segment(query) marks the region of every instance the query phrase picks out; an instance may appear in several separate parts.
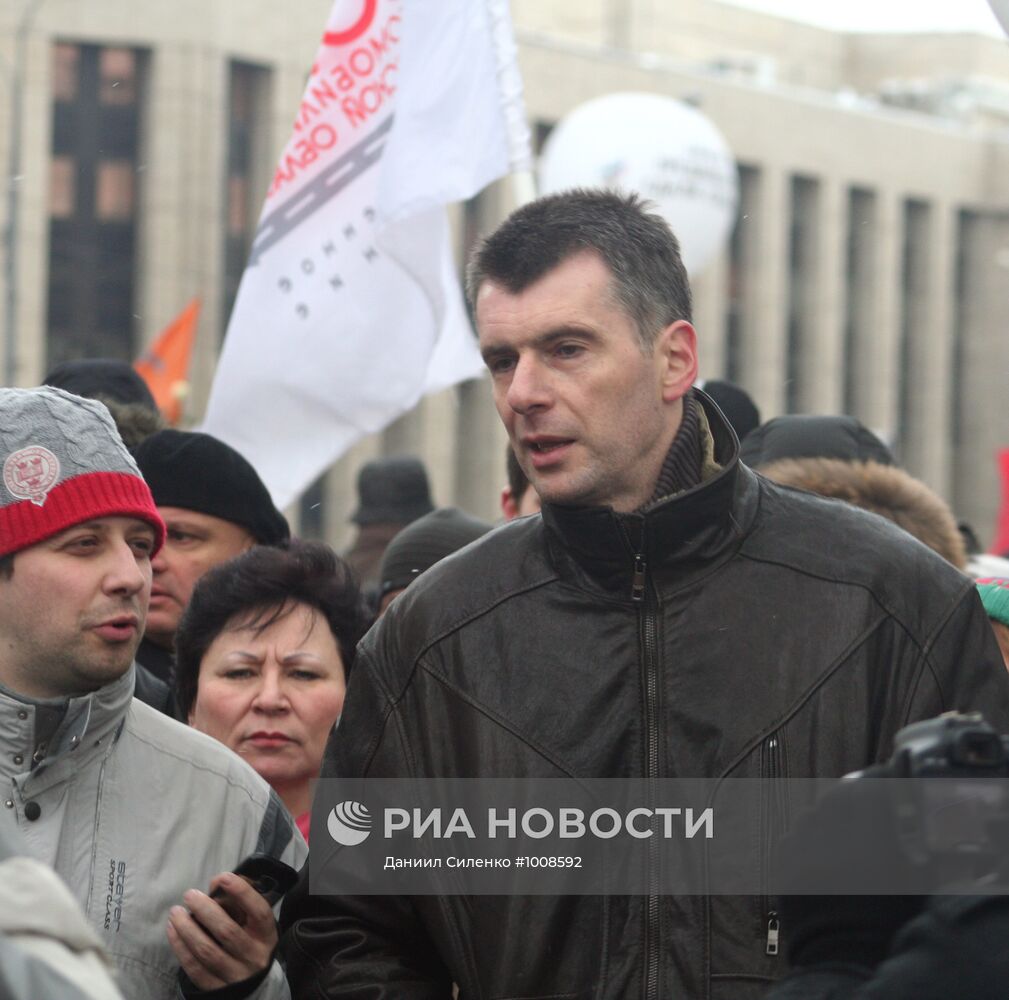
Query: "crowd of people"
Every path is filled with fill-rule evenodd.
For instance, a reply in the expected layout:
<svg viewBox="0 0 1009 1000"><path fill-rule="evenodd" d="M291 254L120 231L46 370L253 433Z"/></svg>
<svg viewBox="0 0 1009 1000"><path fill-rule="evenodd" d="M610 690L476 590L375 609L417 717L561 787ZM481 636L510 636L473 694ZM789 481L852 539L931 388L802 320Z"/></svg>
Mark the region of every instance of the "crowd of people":
<svg viewBox="0 0 1009 1000"><path fill-rule="evenodd" d="M700 379L690 291L675 235L635 197L579 190L526 204L483 242L470 263L467 289L498 413L509 435L499 525L433 503L423 465L410 455L377 460L360 471L354 541L346 553L294 537L255 469L232 447L203 433L165 428L141 379L111 359L63 363L37 389L0 388L0 998L105 998L466 997L755 997L800 981L803 997L849 996L836 976L820 976L821 952L773 899L729 896L334 896L309 892L312 789L317 778L835 778L885 759L900 728L951 710L979 710L999 731L1009 730L1009 563L985 554L942 499L900 467L887 445L851 416L782 416L765 422L741 388ZM235 870L251 855L266 855L301 873L277 908ZM900 920L879 941L829 961L849 961L854 997L900 947ZM753 865L766 864L764 833L753 832Z"/></svg>

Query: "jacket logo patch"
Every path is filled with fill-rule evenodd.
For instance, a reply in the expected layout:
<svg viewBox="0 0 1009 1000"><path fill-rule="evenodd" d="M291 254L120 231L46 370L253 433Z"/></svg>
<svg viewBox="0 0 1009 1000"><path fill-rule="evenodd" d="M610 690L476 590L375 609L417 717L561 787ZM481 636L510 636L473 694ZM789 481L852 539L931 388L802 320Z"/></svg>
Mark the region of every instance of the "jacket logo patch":
<svg viewBox="0 0 1009 1000"><path fill-rule="evenodd" d="M104 928L118 934L120 928L124 898L126 871L126 862L111 858L109 866L105 912Z"/></svg>
<svg viewBox="0 0 1009 1000"><path fill-rule="evenodd" d="M60 475L60 464L58 458L47 448L39 446L31 446L17 451L8 456L3 467L3 481L9 493L17 499L28 500L40 507L44 505L49 491Z"/></svg>

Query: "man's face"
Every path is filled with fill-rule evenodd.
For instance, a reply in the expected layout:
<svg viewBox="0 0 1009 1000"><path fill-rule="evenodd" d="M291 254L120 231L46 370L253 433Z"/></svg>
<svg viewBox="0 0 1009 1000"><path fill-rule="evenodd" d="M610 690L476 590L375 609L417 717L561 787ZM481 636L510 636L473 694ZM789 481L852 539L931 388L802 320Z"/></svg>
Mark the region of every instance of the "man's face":
<svg viewBox="0 0 1009 1000"><path fill-rule="evenodd" d="M635 325L612 297L610 271L594 253L583 253L570 257L525 290L515 295L489 280L482 285L475 304L481 350L492 377L495 403L521 467L543 502L575 506L608 505L619 511L632 511L646 502L653 490L682 414L681 398L696 377L695 333L688 322L676 322L658 333L653 347L643 352Z"/></svg>
<svg viewBox="0 0 1009 1000"><path fill-rule="evenodd" d="M215 516L175 507L159 506L158 510L166 524L167 531L165 543L153 561L154 577L147 623L146 637L160 646L171 648L179 621L198 579L210 569L237 556L256 543L246 528Z"/></svg>
<svg viewBox="0 0 1009 1000"><path fill-rule="evenodd" d="M106 517L79 524L16 554L12 576L0 575L0 680L14 691L31 697L50 698L87 693L119 678L130 666L143 632L151 585L151 553L155 544L155 530L142 520L124 517Z"/></svg>

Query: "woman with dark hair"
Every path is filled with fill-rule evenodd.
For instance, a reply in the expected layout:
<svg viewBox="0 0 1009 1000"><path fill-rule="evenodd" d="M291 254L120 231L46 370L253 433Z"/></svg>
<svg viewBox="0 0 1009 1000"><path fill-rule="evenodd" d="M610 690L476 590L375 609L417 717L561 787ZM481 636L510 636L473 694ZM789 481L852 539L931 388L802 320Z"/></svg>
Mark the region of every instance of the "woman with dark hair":
<svg viewBox="0 0 1009 1000"><path fill-rule="evenodd" d="M357 642L368 626L358 588L346 564L322 543L292 542L288 548L256 547L206 573L197 584L176 634L176 683L179 706L191 726L218 739L239 754L276 790L307 839L312 781L318 776L326 742L341 712Z"/></svg>

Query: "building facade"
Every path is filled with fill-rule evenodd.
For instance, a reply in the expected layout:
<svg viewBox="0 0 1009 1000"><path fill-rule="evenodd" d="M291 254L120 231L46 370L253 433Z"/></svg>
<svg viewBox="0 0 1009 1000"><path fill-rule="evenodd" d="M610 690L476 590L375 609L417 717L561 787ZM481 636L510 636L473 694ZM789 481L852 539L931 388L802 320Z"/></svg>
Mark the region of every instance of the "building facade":
<svg viewBox="0 0 1009 1000"><path fill-rule="evenodd" d="M892 442L906 468L933 486L987 539L1000 499L994 452L1009 445L1009 408L1002 404L1009 361L1009 50L1006 42L973 35L857 35L836 33L706 0L512 0L529 116L540 137L578 103L612 91L648 91L694 102L724 133L740 167L740 205L731 241L694 283L703 376L729 378L751 391L765 418L784 412L850 412ZM8 109L0 156L10 179L3 206L3 370L6 384L35 384L55 361L91 354L132 358L196 295L204 303L186 413L200 418L223 331L275 157L285 141L330 0L299 0L282 8L261 0L179 0L169 5L121 0L13 0L0 8L0 104ZM433 397L346 457L306 495L296 515L304 532L344 543L357 468L373 455L415 452L428 464L436 499L493 519L504 476L504 440L484 380ZM509 205L508 185L499 185L457 213L460 249L498 221Z"/></svg>

